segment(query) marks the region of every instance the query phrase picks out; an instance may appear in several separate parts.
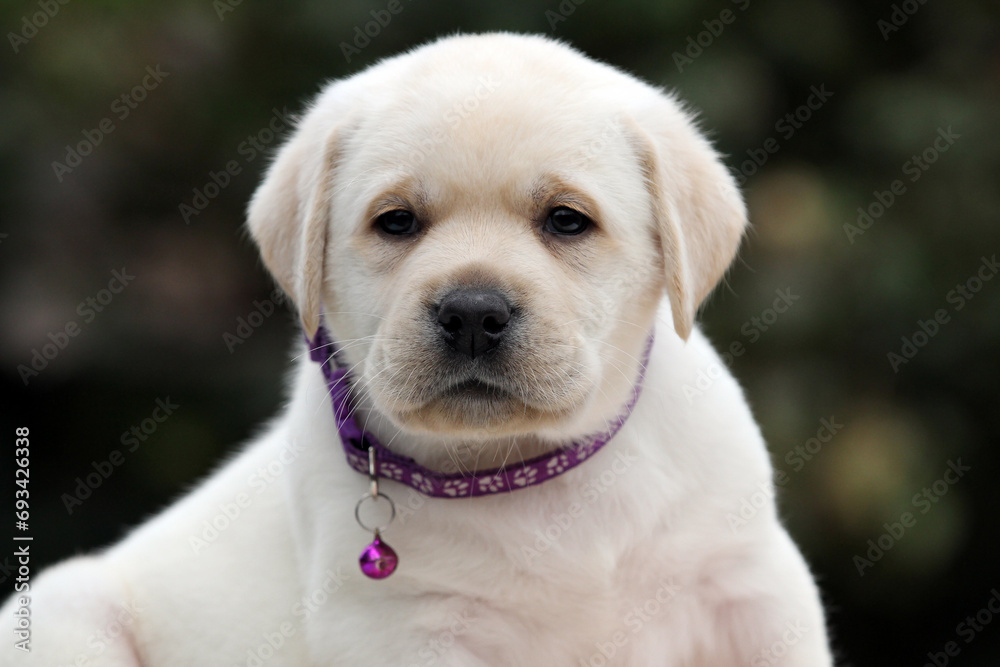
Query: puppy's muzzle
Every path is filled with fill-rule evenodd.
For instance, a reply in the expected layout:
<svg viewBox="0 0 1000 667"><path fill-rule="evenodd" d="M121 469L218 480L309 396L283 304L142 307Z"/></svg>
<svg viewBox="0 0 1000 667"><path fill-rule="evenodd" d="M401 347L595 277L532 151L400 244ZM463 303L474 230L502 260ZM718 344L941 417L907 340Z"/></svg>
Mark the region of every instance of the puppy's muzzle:
<svg viewBox="0 0 1000 667"><path fill-rule="evenodd" d="M460 355L473 359L486 353L495 348L501 341L511 319L513 311L505 297L495 290L478 288L459 288L447 294L438 305L436 314L441 336L445 344Z"/></svg>

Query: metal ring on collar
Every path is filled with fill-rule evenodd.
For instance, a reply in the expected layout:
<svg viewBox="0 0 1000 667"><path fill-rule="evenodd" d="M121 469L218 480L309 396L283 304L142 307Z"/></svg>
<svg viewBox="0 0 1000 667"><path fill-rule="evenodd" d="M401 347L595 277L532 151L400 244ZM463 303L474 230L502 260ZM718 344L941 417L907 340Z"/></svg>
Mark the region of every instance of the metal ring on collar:
<svg viewBox="0 0 1000 667"><path fill-rule="evenodd" d="M379 492L375 497L366 492L358 501L355 508L355 516L358 524L367 531L377 533L387 528L392 522L396 515L396 510L393 500L383 493ZM378 497L386 500L389 504L391 512L388 521L383 525L372 527L366 526L360 517L360 509L366 500L371 500L376 501Z"/></svg>

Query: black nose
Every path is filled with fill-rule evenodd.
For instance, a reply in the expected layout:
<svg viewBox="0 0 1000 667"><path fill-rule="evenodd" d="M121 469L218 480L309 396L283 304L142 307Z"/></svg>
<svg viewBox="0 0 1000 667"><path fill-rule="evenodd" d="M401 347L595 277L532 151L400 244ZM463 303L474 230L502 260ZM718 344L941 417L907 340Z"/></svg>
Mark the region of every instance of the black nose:
<svg viewBox="0 0 1000 667"><path fill-rule="evenodd" d="M500 341L511 316L511 307L502 295L495 291L486 289L465 288L453 291L443 298L437 310L438 322L445 341L453 350L473 358L493 349Z"/></svg>

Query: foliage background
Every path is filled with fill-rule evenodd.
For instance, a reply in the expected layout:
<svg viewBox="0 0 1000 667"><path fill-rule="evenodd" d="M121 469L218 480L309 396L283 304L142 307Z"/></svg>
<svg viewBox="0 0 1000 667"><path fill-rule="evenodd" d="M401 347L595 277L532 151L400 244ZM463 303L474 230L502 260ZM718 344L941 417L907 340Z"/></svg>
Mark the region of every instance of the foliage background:
<svg viewBox="0 0 1000 667"><path fill-rule="evenodd" d="M662 0L507 2L401 0L403 10L348 62L341 49L387 2L243 2L224 11L208 0L160 2L73 0L15 52L8 42L0 50L0 441L9 450L15 425L32 430L32 526L36 566L107 544L203 476L278 409L296 330L293 317L282 308L231 353L222 339L273 289L241 227L244 208L267 160L263 154L246 163L239 144L268 125L274 109L296 110L324 82L447 32L503 29L554 34L593 55L673 89L697 108L734 171L742 170L754 228L727 283L704 309L704 329L722 348L740 340L746 352L732 360L781 469L788 474L780 505L818 575L829 605L833 637L847 665L921 665L952 640L962 649L951 665L997 665L1000 658L1000 618L965 643L956 626L982 609L1000 583L997 386L1000 280L989 282L958 311L947 295L999 250L1000 58L997 5L987 0L876 2L817 0ZM121 266L137 277L26 388L16 369L78 314L78 303L98 293ZM182 406L70 515L59 498L120 445L121 434L150 416L158 397ZM853 560L935 480L957 459L973 468L861 577ZM244 169L187 225L178 207L233 158ZM116 128L60 182L51 165L109 115ZM942 307L951 319L896 373L886 358ZM907 189L853 244L843 228L898 178ZM110 105L157 65L170 74L125 120L117 120ZM931 146L941 127L961 135L915 183L904 172L904 163ZM805 444L830 416L845 426L799 471L786 461L787 452ZM776 128L777 121L806 102L814 85L834 93L790 138ZM690 63L679 69L674 58L726 8L736 17ZM753 341L754 323L786 287L801 298ZM38 2L4 2L0 10L3 32L21 32L23 18L40 11ZM746 165L771 136L781 147L758 169ZM10 452L2 455L2 498L12 498ZM879 25L903 8L916 11L897 31ZM0 573L10 591L9 559Z"/></svg>

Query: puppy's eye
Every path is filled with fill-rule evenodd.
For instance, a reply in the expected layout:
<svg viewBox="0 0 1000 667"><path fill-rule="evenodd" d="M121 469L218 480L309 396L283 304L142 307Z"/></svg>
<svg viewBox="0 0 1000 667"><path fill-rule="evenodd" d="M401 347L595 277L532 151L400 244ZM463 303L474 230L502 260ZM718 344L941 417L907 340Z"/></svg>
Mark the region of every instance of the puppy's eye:
<svg viewBox="0 0 1000 667"><path fill-rule="evenodd" d="M418 231L419 227L417 220L412 212L404 209L396 209L380 214L376 220L377 227L384 232L391 235L405 235L412 234Z"/></svg>
<svg viewBox="0 0 1000 667"><path fill-rule="evenodd" d="M577 235L589 228L592 223L588 217L581 213L573 209L566 207L556 207L550 211L546 220L544 228L548 232L559 235Z"/></svg>

